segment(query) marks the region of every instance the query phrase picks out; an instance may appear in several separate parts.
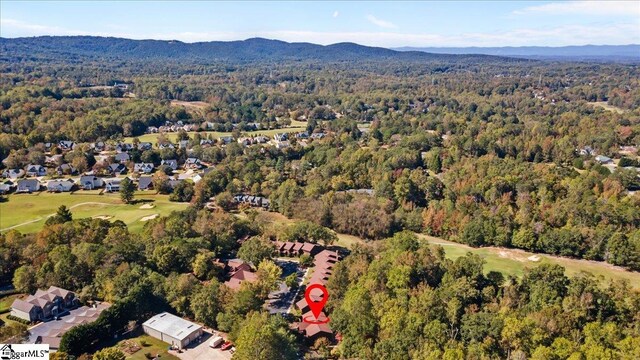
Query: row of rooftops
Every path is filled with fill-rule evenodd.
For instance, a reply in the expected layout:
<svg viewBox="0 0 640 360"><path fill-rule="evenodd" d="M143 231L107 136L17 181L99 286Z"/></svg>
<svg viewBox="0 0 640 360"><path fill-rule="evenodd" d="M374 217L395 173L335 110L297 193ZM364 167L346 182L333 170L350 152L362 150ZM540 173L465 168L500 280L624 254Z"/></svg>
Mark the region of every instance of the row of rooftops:
<svg viewBox="0 0 640 360"><path fill-rule="evenodd" d="M15 299L11 307L15 309L29 313L36 307L44 308L50 305L56 305L60 302L69 304L75 297L75 293L52 285L49 289L45 290L38 289L33 295L29 295L26 299Z"/></svg>
<svg viewBox="0 0 640 360"><path fill-rule="evenodd" d="M236 194L233 198L236 203L240 203L249 204L250 206L261 207L268 209L270 206L270 200L264 197L242 194Z"/></svg>
<svg viewBox="0 0 640 360"><path fill-rule="evenodd" d="M316 284L326 285L334 266L340 259L338 252L325 249L316 254L314 258L314 262L313 273L307 285ZM301 321L293 324L293 328L302 333L308 338L314 338L320 336L332 336L333 332L328 323L318 324L305 322L304 319L316 319L311 311L305 297L296 303L296 307L302 311ZM310 294L311 300L315 302L320 301L325 294L319 289L313 289ZM328 320L326 314L322 311L316 321L321 322Z"/></svg>

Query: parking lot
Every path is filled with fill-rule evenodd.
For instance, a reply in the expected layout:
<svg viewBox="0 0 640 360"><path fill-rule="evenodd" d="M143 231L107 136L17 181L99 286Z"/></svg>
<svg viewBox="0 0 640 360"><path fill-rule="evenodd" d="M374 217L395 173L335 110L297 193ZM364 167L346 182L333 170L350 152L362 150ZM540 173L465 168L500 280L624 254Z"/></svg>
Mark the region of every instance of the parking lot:
<svg viewBox="0 0 640 360"><path fill-rule="evenodd" d="M229 360L233 357L229 350L223 351L218 348L209 348L209 342L213 336L211 333L205 330L203 334L202 339L199 343L188 344L190 345L180 353L174 350L169 351L170 354L174 355L183 360Z"/></svg>
<svg viewBox="0 0 640 360"><path fill-rule="evenodd" d="M268 311L272 314L286 314L292 305L295 298L296 292L289 289L283 281L278 284L278 289L271 292L265 305ZM276 262L282 269L282 279L285 278L291 274L296 273L298 284L301 284L305 274L305 272L300 269L298 263L293 261L288 261L281 259L277 259Z"/></svg>

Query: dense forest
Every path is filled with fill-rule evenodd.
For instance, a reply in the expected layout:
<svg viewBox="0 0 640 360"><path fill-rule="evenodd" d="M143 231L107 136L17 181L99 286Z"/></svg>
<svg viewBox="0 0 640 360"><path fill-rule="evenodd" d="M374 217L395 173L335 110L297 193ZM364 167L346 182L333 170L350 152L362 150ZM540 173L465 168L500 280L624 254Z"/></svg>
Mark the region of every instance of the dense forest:
<svg viewBox="0 0 640 360"><path fill-rule="evenodd" d="M271 210L318 227L369 239L371 246L354 248L330 278L332 324L344 339L327 357L375 359L440 358L633 359L640 350L640 294L624 283L600 284L587 273L568 279L561 267L542 265L519 278L484 272L482 258L470 255L452 261L445 259L443 249L420 242L412 233L423 233L474 246L497 246L599 261L640 272L640 153L640 68L633 64L580 63L519 60L488 56L440 56L336 45L336 59L330 60L324 48L257 41L184 51L166 49L171 45L99 38L3 39L0 43L0 156L6 169L45 163L44 143L70 140L83 144L63 156L83 170L97 169L88 143L140 137L150 128L178 121L199 126L195 133L179 132L178 137L194 144L190 150L153 148L132 153L133 158L159 165L162 160L195 156L213 167L197 184L176 190L173 198L192 203L188 210L147 222L141 235L131 235L123 223L94 219L72 219L63 212L35 235L9 231L0 235L0 279L10 279L22 292L53 284L78 291L83 298L128 303L147 297L158 302L140 305L139 319L148 313L145 306L165 307L187 317L231 333L232 338L258 341L247 329L272 329L270 341L280 344L281 358L295 358L296 342L282 321L257 313L279 274L263 247L284 235L265 225L245 219L204 207L213 197L224 210L234 194L245 193L270 198ZM290 147L225 145L200 147L204 123L239 138L252 123L259 129L278 129L294 121L306 121L306 132L327 134L323 138L303 143L292 136ZM221 274L211 265L214 258L237 255L240 250L256 264L260 281L235 293L220 285ZM68 353L80 355L96 344L76 333L65 338ZM205 102L207 106L196 112L171 104L172 100ZM612 157L619 166L604 166L593 155ZM236 241L251 237L250 248L242 250ZM238 59L229 57L237 46L244 48ZM308 56L292 59L303 47ZM272 54L262 62L256 57L263 52ZM636 153L621 153L621 147L634 148ZM112 86L127 83L127 90Z"/></svg>

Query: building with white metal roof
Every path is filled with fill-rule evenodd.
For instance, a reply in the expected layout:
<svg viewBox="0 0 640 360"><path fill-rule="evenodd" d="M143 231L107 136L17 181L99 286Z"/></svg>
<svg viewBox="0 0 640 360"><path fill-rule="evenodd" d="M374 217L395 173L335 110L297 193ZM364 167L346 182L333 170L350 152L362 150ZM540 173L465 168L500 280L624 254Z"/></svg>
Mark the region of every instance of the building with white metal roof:
<svg viewBox="0 0 640 360"><path fill-rule="evenodd" d="M182 349L202 335L202 326L166 312L156 315L143 323L143 329L145 333L180 349Z"/></svg>

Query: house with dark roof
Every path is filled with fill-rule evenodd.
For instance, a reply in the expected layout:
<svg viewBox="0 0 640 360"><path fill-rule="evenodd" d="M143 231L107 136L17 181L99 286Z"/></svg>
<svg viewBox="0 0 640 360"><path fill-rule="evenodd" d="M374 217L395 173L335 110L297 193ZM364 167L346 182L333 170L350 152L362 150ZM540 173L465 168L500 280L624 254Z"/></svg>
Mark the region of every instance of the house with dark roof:
<svg viewBox="0 0 640 360"><path fill-rule="evenodd" d="M150 176L143 176L138 179L138 190L148 190L152 188L153 188L153 178Z"/></svg>
<svg viewBox="0 0 640 360"><path fill-rule="evenodd" d="M44 176L47 174L47 170L44 166L31 164L26 167L26 175L35 177Z"/></svg>
<svg viewBox="0 0 640 360"><path fill-rule="evenodd" d="M162 143L158 144L159 149L175 149L175 145L171 143Z"/></svg>
<svg viewBox="0 0 640 360"><path fill-rule="evenodd" d="M123 174L127 172L127 167L126 169L125 165L118 163L113 163L108 166L106 170L110 173L117 176L118 175Z"/></svg>
<svg viewBox="0 0 640 360"><path fill-rule="evenodd" d="M116 151L119 152L128 152L132 150L133 150L134 147L133 144L129 143L118 143L115 148Z"/></svg>
<svg viewBox="0 0 640 360"><path fill-rule="evenodd" d="M76 144L72 141L63 140L58 143L58 147L63 151L75 149Z"/></svg>
<svg viewBox="0 0 640 360"><path fill-rule="evenodd" d="M137 150L144 151L151 150L153 145L152 144L151 142L140 142L137 147L139 149Z"/></svg>
<svg viewBox="0 0 640 360"><path fill-rule="evenodd" d="M202 167L201 163L199 159L194 157L190 157L188 158L187 158L184 165L185 169L199 169Z"/></svg>
<svg viewBox="0 0 640 360"><path fill-rule="evenodd" d="M106 148L106 143L103 141L99 141L94 143L93 143L89 146L96 152L101 152L105 150Z"/></svg>
<svg viewBox="0 0 640 360"><path fill-rule="evenodd" d="M40 183L38 180L34 179L20 179L22 180L18 180L16 192L19 193L29 193L36 192L40 190Z"/></svg>
<svg viewBox="0 0 640 360"><path fill-rule="evenodd" d="M143 173L147 174L152 172L154 169L154 164L152 163L135 163L134 165L134 169L133 171L137 173Z"/></svg>
<svg viewBox="0 0 640 360"><path fill-rule="evenodd" d="M90 190L104 186L104 182L103 179L92 175L86 175L80 177L79 185L82 189L86 190Z"/></svg>
<svg viewBox="0 0 640 360"><path fill-rule="evenodd" d="M163 160L161 161L161 165L163 165L167 166L173 170L175 170L174 171L178 169L178 164L177 160L173 159L169 159L167 160Z"/></svg>

